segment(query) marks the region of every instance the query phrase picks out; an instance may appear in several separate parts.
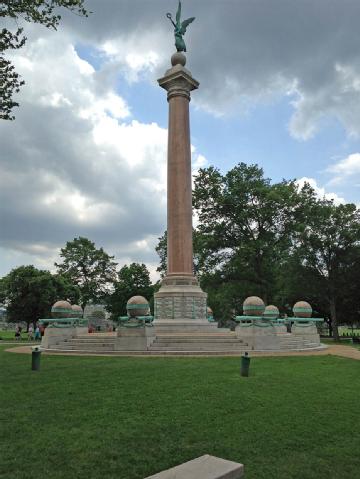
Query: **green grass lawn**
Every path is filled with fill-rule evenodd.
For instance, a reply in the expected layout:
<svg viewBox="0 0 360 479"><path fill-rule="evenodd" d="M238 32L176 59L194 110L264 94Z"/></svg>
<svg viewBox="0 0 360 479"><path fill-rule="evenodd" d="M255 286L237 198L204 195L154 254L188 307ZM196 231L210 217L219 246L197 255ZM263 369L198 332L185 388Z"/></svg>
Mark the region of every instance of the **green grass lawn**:
<svg viewBox="0 0 360 479"><path fill-rule="evenodd" d="M331 346L331 345L335 345L348 346L358 349L360 349L360 344L354 343L353 342L351 338L345 339L340 339L340 341L334 341L333 339L325 338L321 338L321 343L324 344Z"/></svg>
<svg viewBox="0 0 360 479"><path fill-rule="evenodd" d="M30 356L6 353L0 344L0 477L6 479L138 479L207 453L244 463L246 468L246 479L352 479L359 477L360 461L358 446L360 442L359 413L360 361L327 356L313 357L252 358L250 378L239 377L239 358L120 358L42 356L40 372L30 372Z"/></svg>

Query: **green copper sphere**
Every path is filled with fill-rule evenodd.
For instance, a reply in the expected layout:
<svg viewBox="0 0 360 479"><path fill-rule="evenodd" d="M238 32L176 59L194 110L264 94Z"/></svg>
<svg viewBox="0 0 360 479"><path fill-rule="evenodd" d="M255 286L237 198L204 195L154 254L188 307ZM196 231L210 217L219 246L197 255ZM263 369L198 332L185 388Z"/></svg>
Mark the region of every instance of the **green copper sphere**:
<svg viewBox="0 0 360 479"><path fill-rule="evenodd" d="M148 301L142 296L133 296L128 300L127 305L127 310L128 316L132 317L141 316L145 316L149 315L150 311L150 309Z"/></svg>
<svg viewBox="0 0 360 479"><path fill-rule="evenodd" d="M308 302L304 301L297 301L293 307L293 313L295 317L308 318L312 317L312 308L310 304Z"/></svg>
<svg viewBox="0 0 360 479"><path fill-rule="evenodd" d="M246 298L243 304L243 313L244 315L255 316L260 316L264 313L265 305L262 299L256 296L252 296L247 298Z"/></svg>
<svg viewBox="0 0 360 479"><path fill-rule="evenodd" d="M277 319L279 316L279 310L276 306L272 305L269 305L265 307L265 309L263 315L266 319Z"/></svg>
<svg viewBox="0 0 360 479"><path fill-rule="evenodd" d="M72 308L71 304L67 301L63 300L59 300L61 301L57 301L52 307L51 310L51 314L53 318L71 318L72 316Z"/></svg>

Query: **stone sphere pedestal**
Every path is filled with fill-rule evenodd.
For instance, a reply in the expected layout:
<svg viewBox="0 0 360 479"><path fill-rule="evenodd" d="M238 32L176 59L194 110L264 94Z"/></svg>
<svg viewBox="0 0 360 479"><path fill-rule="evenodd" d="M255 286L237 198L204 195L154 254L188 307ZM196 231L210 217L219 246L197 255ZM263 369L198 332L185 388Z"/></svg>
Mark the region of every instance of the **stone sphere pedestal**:
<svg viewBox="0 0 360 479"><path fill-rule="evenodd" d="M145 351L149 349L155 338L155 333L153 327L149 325L144 324L139 327L119 327L117 331L117 335L114 346L115 351L122 351L126 350L137 351Z"/></svg>
<svg viewBox="0 0 360 479"><path fill-rule="evenodd" d="M270 322L262 322L260 317L250 323L240 324L236 326L235 331L238 338L241 339L248 344L250 350L276 350L280 349L279 339L277 334L276 327Z"/></svg>

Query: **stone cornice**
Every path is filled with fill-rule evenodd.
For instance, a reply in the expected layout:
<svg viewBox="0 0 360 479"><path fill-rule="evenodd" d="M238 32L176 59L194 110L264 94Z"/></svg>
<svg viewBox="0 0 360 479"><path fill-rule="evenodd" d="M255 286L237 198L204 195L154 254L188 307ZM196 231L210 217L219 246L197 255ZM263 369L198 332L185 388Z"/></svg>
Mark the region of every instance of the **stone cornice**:
<svg viewBox="0 0 360 479"><path fill-rule="evenodd" d="M181 96L186 97L190 102L190 92L195 89L199 88L199 82L193 78L191 74L187 69L180 65L177 65L167 71L164 77L158 79L159 86L165 89L168 93L167 97L169 101L172 97Z"/></svg>

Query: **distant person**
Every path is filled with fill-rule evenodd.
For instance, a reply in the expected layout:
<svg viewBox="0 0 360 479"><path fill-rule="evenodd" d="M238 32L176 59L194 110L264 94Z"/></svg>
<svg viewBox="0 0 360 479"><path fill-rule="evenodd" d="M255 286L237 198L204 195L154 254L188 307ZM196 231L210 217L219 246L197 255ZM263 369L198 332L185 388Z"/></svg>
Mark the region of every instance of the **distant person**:
<svg viewBox="0 0 360 479"><path fill-rule="evenodd" d="M36 326L35 333L35 338L33 339L37 340L41 340L41 335L39 326Z"/></svg>
<svg viewBox="0 0 360 479"><path fill-rule="evenodd" d="M45 328L44 325L41 325L39 329L40 331L41 337L43 337L45 332Z"/></svg>
<svg viewBox="0 0 360 479"><path fill-rule="evenodd" d="M28 330L28 340L33 340L33 326L34 325L30 324Z"/></svg>
<svg viewBox="0 0 360 479"><path fill-rule="evenodd" d="M21 328L17 325L15 329L15 340L20 340L21 338Z"/></svg>

